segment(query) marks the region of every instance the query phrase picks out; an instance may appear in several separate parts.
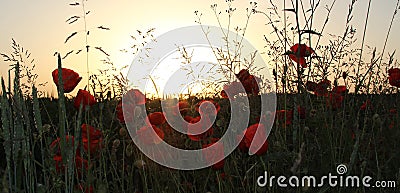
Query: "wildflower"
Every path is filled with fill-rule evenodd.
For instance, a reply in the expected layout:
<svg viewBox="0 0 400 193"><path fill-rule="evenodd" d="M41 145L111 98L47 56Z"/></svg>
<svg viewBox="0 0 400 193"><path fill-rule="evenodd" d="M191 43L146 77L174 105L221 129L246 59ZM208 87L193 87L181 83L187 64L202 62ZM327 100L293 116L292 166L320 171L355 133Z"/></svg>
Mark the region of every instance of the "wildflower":
<svg viewBox="0 0 400 193"><path fill-rule="evenodd" d="M224 98L228 98L228 93L232 96L234 96L240 93L242 93L242 87L244 88L244 92L248 94L257 95L259 92L259 87L258 83L261 82L261 79L253 75L251 75L247 69L242 69L236 76L240 82L236 81L232 82L228 84L223 86L223 91L221 91L221 96Z"/></svg>
<svg viewBox="0 0 400 193"><path fill-rule="evenodd" d="M237 75L236 73L236 77L241 81L243 81L247 79L250 75L249 71L246 69L242 69L242 71L241 69Z"/></svg>
<svg viewBox="0 0 400 193"><path fill-rule="evenodd" d="M82 131L82 140L84 149L91 152L91 154L95 154L99 151L98 150L102 148L103 135L101 131L87 124L83 124L81 125Z"/></svg>
<svg viewBox="0 0 400 193"><path fill-rule="evenodd" d="M87 106L91 106L95 104L96 102L95 98L89 92L85 90L79 89L77 95L74 100L74 106L76 109L80 109L79 108L82 103L84 110L86 107Z"/></svg>
<svg viewBox="0 0 400 193"><path fill-rule="evenodd" d="M306 117L306 108L299 106L297 108L299 118L301 119L305 119Z"/></svg>
<svg viewBox="0 0 400 193"><path fill-rule="evenodd" d="M277 111L276 112L276 119L283 122L284 121L285 121L285 125L290 125L292 124L293 116L293 110L279 110Z"/></svg>
<svg viewBox="0 0 400 193"><path fill-rule="evenodd" d="M50 150L51 148L54 152L53 160L55 161L56 170L59 174L60 173L64 172L66 166L64 165L62 160L63 160L61 152L61 138L57 138L57 139L53 141L50 145ZM86 160L81 157L80 156L79 149L76 149L78 150L74 153L75 155L75 166L78 171L79 176L80 175L82 167L83 167L86 169L88 168L88 164L87 160ZM69 146L73 146L69 148L72 148L74 145L74 137L72 136L67 135L66 138L66 145Z"/></svg>
<svg viewBox="0 0 400 193"><path fill-rule="evenodd" d="M223 86L223 90L221 92L221 96L224 98L228 98L228 92L232 97L234 96L240 93L241 93L241 89L239 89L243 86L242 85L240 82L236 81L235 81Z"/></svg>
<svg viewBox="0 0 400 193"><path fill-rule="evenodd" d="M178 108L181 114L186 114L188 111L190 107L189 108L189 103L186 101L179 101L178 104Z"/></svg>
<svg viewBox="0 0 400 193"><path fill-rule="evenodd" d="M212 143L203 145L202 153L205 161L209 164L213 164L211 167L212 169L217 170L223 169L224 165L224 147L222 143L217 141Z"/></svg>
<svg viewBox="0 0 400 193"><path fill-rule="evenodd" d="M389 128L392 129L395 127L395 118L397 115L397 109L393 108L389 110L389 116L391 121L389 125Z"/></svg>
<svg viewBox="0 0 400 193"><path fill-rule="evenodd" d="M166 117L165 119L164 113L160 112L153 112L155 113L150 113L147 117L150 123L150 124L155 125L160 125L165 123L166 121Z"/></svg>
<svg viewBox="0 0 400 193"><path fill-rule="evenodd" d="M220 105L212 100L203 100L199 102L198 102L195 107L196 111L200 113L202 115L217 115L221 107L220 106Z"/></svg>
<svg viewBox="0 0 400 193"><path fill-rule="evenodd" d="M68 93L72 91L78 84L81 80L83 78L79 76L79 74L72 70L66 68L62 68L62 77L64 93ZM56 85L58 86L59 85L58 80L58 69L55 69L52 73L53 80Z"/></svg>
<svg viewBox="0 0 400 193"><path fill-rule="evenodd" d="M361 110L365 111L367 108L370 109L372 108L372 105L370 100L368 99L361 105L360 110Z"/></svg>
<svg viewBox="0 0 400 193"><path fill-rule="evenodd" d="M306 84L306 89L309 91L315 92L315 91L317 87L317 83L311 81L307 81Z"/></svg>
<svg viewBox="0 0 400 193"><path fill-rule="evenodd" d="M251 75L247 69L242 69L236 76L239 80L243 86L247 94L251 94L256 95L259 93L259 88L258 83L260 80L259 78L253 75ZM239 85L232 85L236 87L234 90L237 90ZM235 83L236 84L239 82Z"/></svg>
<svg viewBox="0 0 400 193"><path fill-rule="evenodd" d="M343 93L347 92L347 90L346 86L337 86L333 88L332 91L334 93L340 94Z"/></svg>
<svg viewBox="0 0 400 193"><path fill-rule="evenodd" d="M256 81L260 81L260 79L252 75L248 76L245 80L242 81L243 87L244 87L247 94L251 94L256 95L259 93L259 89L258 82Z"/></svg>
<svg viewBox="0 0 400 193"><path fill-rule="evenodd" d="M118 120L122 123L128 122L132 122L135 116L135 111L137 106L145 104L146 99L145 98L144 94L137 89L130 89L123 97L123 101L119 101L118 106L117 104L116 111ZM123 104L124 105L125 113L123 110Z"/></svg>
<svg viewBox="0 0 400 193"><path fill-rule="evenodd" d="M328 104L329 107L330 105L333 109L337 109L341 107L343 103L344 97L343 95L347 92L347 88L344 86L338 86L333 88L331 93L329 93Z"/></svg>
<svg viewBox="0 0 400 193"><path fill-rule="evenodd" d="M162 142L164 138L164 132L160 129L157 127L153 125L152 126L146 125L137 130L136 132L137 136L138 136L140 141L145 144L158 144Z"/></svg>
<svg viewBox="0 0 400 193"><path fill-rule="evenodd" d="M325 80L323 80L317 84L317 85L315 89L314 94L318 96L327 96L328 94L328 88L330 87L331 83L329 80L323 79Z"/></svg>
<svg viewBox="0 0 400 193"><path fill-rule="evenodd" d="M397 114L397 109L393 108L389 110L390 115L393 116Z"/></svg>
<svg viewBox="0 0 400 193"><path fill-rule="evenodd" d="M295 62L299 64L304 68L308 67L307 66L306 62L305 57L309 57L310 55L314 53L313 49L304 44L296 44L290 48L291 52L289 55L289 58Z"/></svg>
<svg viewBox="0 0 400 193"><path fill-rule="evenodd" d="M268 149L268 145L266 129L264 125L262 124L258 124L258 123L250 126L245 130L243 132L238 138L242 139L239 144L239 149L245 152L249 151L254 154L259 155L259 156L265 154ZM253 152L255 150L251 149L250 150L250 146L253 142L257 150L259 151ZM258 129L260 132L256 137L255 135Z"/></svg>
<svg viewBox="0 0 400 193"><path fill-rule="evenodd" d="M388 72L389 74L389 78L388 76L389 82L389 84L393 86L400 87L400 69L398 68L391 68L391 70L390 68Z"/></svg>
<svg viewBox="0 0 400 193"><path fill-rule="evenodd" d="M212 135L213 133L213 129L210 120L208 116L203 116L202 120L199 116L194 118L188 117L183 118L190 123L187 126L187 134L190 139L194 141L199 141L204 139Z"/></svg>

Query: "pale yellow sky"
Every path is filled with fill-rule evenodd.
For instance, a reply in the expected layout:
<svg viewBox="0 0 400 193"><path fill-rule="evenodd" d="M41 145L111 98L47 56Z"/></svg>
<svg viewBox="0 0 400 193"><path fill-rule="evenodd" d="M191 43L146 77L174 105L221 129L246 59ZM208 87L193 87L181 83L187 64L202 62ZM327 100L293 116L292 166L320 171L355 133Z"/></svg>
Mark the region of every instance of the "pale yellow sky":
<svg viewBox="0 0 400 193"><path fill-rule="evenodd" d="M137 35L136 30L146 30L152 27L156 28L154 35L159 35L173 29L196 24L194 11L197 10L203 14L202 20L204 24L217 25L215 17L209 6L216 3L222 11L226 8L225 0L164 0L160 1L150 0L144 1L120 0L116 1L104 0L88 0L85 7L92 12L87 17L88 28L91 32L89 38L89 43L92 47L100 46L111 55L110 59L118 66L130 65L133 55L123 53L118 50L130 47L132 43L130 35ZM83 14L81 7L72 7L67 5L75 1L65 1L43 0L34 1L24 0L2 1L0 8L0 24L1 28L0 45L0 53L11 53L11 38L13 38L32 53L31 57L35 58L40 82L48 81L46 91L55 93L55 86L51 79L51 72L57 67L56 58L52 56L56 50L64 54L71 50L77 50L84 47L83 25L82 21L69 25L64 21L71 16ZM381 50L392 15L396 4L396 0L373 0L366 39L366 44ZM263 35L273 37L271 25L265 25L268 21L262 14L252 16L246 37L260 52L266 51ZM329 33L341 35L344 30L344 26L347 9L350 0L338 0L324 33ZM77 88L83 88L86 83L86 71L85 54L79 55L72 55L63 61L65 67L73 69L78 72L84 78ZM356 5L352 25L357 29L358 45L360 44L368 0L359 0ZM233 19L232 26L244 26L245 10L249 5L249 0L235 0L232 5L238 9ZM396 35L400 33L399 16L396 16L386 50L390 52L400 48L400 38ZM332 0L321 0L321 5L315 14L317 18L314 25L317 32L321 27L326 15L325 5L331 4ZM100 61L105 56L92 49L90 55L90 69L98 69L104 67ZM269 12L267 8L271 6L268 0L258 1L258 9ZM0 60L2 77L7 74L8 64ZM65 38L75 31L79 33L68 42L64 44ZM109 31L102 31L94 28L101 25L112 29ZM282 10L282 0L272 0L279 6L277 10ZM323 36L323 41L328 41L328 36ZM222 21L227 22L226 17L222 16ZM289 8L290 1L286 0ZM289 20L293 22L293 17Z"/></svg>

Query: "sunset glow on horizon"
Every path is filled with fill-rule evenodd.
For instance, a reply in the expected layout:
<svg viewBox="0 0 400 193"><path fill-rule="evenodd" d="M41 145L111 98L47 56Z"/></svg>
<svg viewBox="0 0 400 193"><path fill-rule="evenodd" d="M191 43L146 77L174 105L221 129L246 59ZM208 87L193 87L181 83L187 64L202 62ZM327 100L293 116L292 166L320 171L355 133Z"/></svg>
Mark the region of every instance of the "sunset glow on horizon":
<svg viewBox="0 0 400 193"><path fill-rule="evenodd" d="M213 4L218 4L217 9L222 11L221 17L222 27L228 27L227 15L224 11L227 7L225 0L187 1L172 0L164 1L134 1L124 0L116 2L114 1L99 0L95 1L85 1L85 12L91 11L87 16L87 30L91 32L87 39L90 46L89 59L90 73L97 73L98 69L107 69L107 65L102 62L107 56L94 47L101 47L109 56L110 61L114 63L118 69L131 63L134 57L132 45L150 41L151 37L142 39L137 30L144 32L151 28L155 28L153 35L156 37L168 31L185 26L197 25L195 11L202 13L201 20L203 24L218 26L218 21L209 6ZM76 15L81 16L83 11L81 6L69 6L75 1L59 1L43 0L34 2L26 0L3 1L0 11L2 34L0 38L0 53L8 54L12 52L11 46L12 38L23 47L31 52L31 58L35 58L36 69L35 71L38 75L38 83L48 82L46 86L39 89L56 96L56 88L51 78L51 73L57 66L57 60L53 53L59 52L63 58L69 51L74 51L62 61L64 67L73 69L80 74L83 78L78 87L83 87L87 84L84 23L82 18L70 25L65 21L70 17ZM365 50L363 57L368 61L372 48L376 47L379 54L382 50L396 2L395 0L388 0L384 3L377 1L372 2L365 39ZM267 24L268 20L263 14L256 14L251 16L245 36L261 53L269 52L264 39L264 35L272 40L276 38L271 27ZM349 1L340 1L335 4L323 33L320 44L324 45L330 41L330 34L341 36L344 31ZM357 41L354 49L359 49L367 12L368 1L359 0L356 4L351 24L356 30ZM236 8L230 27L231 31L235 26L244 27L246 20L246 8L250 7L249 1L241 0L232 1L232 7ZM396 50L400 50L400 39L396 36L400 30L399 16L397 13L393 22L384 57ZM323 26L328 13L324 7L332 5L332 0L322 0L315 13L313 27L318 32ZM258 10L268 13L272 11L270 1L258 1ZM1 63L1 76L6 77L10 63L4 62L2 57ZM274 1L278 7L279 14L283 15L283 1ZM293 13L287 12L288 23L295 23ZM264 54L265 63L269 64L272 59ZM293 8L291 1L286 0L286 8ZM65 43L63 42L74 32L79 32ZM98 29L99 25L110 30ZM304 20L300 20L300 24L304 26ZM79 55L75 54L79 50L83 50ZM135 41L131 36L136 37ZM371 49L366 49L368 45ZM394 58L398 58L397 53ZM77 91L70 94L74 95ZM126 69L123 73L127 73Z"/></svg>

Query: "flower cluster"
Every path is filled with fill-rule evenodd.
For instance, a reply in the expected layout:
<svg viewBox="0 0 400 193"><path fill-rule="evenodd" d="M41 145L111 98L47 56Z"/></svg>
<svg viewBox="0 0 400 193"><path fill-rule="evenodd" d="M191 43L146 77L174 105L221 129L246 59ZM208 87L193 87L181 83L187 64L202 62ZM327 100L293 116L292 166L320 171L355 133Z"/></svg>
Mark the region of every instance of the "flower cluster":
<svg viewBox="0 0 400 193"><path fill-rule="evenodd" d="M346 86L336 86L330 91L327 89L331 87L331 81L325 79L317 83L310 81L307 82L306 85L307 90L313 92L316 96L325 97L327 102L327 106L332 108L333 109L338 109L342 107L344 99L345 94L349 91L348 90Z"/></svg>
<svg viewBox="0 0 400 193"><path fill-rule="evenodd" d="M196 102L192 101L183 100L172 106L165 112L154 111L146 115L144 124L138 127L133 133L141 143L150 146L157 146L164 140L171 128L168 121L178 121L174 119L180 116L184 120L181 125L181 130L186 133L185 137L194 144L199 144L202 149L203 158L206 163L213 163L211 168L215 170L220 170L224 168L224 145L219 139L222 128L213 124L212 121L216 119L221 108L220 104L213 100L201 100ZM136 89L131 89L124 95L122 100L118 104L116 108L116 115L119 122L127 124L132 123L137 124L135 117L139 117L143 116L144 105L146 104L146 98L144 94ZM268 141L266 141L267 133L266 127L261 124L251 125L242 133L237 136L240 144L239 149L245 152L250 152L257 155L261 155L265 154L268 148ZM250 74L247 69L242 69L236 76L240 82L233 82L223 88L226 89L220 93L224 98L228 98L227 92L231 97L240 93L254 95L259 95L259 85L260 79ZM253 142L256 146L261 148L255 152L250 147ZM173 119L167 121L168 113L172 113ZM239 88L238 85L243 86L242 93ZM255 135L258 130L262 133Z"/></svg>
<svg viewBox="0 0 400 193"><path fill-rule="evenodd" d="M81 81L82 77L78 76L80 75L74 71L70 69L64 68L62 68L61 75L62 73L63 89L65 93L69 93L73 91L80 81ZM79 109L81 104L83 107L83 109L85 109L89 106L96 104L96 101L93 95L91 95L88 91L80 89L79 90L74 100L74 108ZM59 82L58 79L59 73L58 69L55 69L52 73L53 80L57 87L59 86Z"/></svg>
<svg viewBox="0 0 400 193"><path fill-rule="evenodd" d="M103 140L103 136L102 132L87 124L82 124L81 129L82 127L81 135L83 140L80 142L83 146L84 151L89 154L94 155L99 155L99 151L103 146L102 142ZM61 152L61 138L58 138L50 144L50 148L52 149L54 154L53 159L56 163L56 170L61 173L64 171L65 167L62 160L63 160ZM79 172L83 168L87 169L88 165L87 166L88 161L82 157L80 152L80 148L77 148L74 154L75 156L75 166ZM74 140L75 140L74 136L66 135L66 147L73 150L77 146L74 146Z"/></svg>
<svg viewBox="0 0 400 193"><path fill-rule="evenodd" d="M88 159L100 156L100 151L103 147L103 135L102 131L95 128L87 124L81 124L81 141L78 141L78 144L75 144L75 140L74 136L66 135L65 144L65 148L73 152L75 163L71 166L73 166L77 173L78 177L82 175L82 171L88 169ZM77 86L82 78L79 74L72 70L66 68L62 68L61 72L62 88L60 88L64 90L64 93L69 93L73 91ZM87 110L96 103L95 97L85 90L79 89L75 98L74 97L73 105L78 111L82 107L83 110ZM50 147L53 151L53 160L55 161L56 171L63 174L67 166L63 163L67 162L65 161L62 154L61 143L61 138L59 137L50 144ZM60 87L59 76L59 70L55 69L52 73L53 80L55 84L58 88ZM88 155L86 160L85 157L80 147L83 147L84 152ZM93 192L93 187L91 187L84 192ZM76 189L84 190L81 184Z"/></svg>

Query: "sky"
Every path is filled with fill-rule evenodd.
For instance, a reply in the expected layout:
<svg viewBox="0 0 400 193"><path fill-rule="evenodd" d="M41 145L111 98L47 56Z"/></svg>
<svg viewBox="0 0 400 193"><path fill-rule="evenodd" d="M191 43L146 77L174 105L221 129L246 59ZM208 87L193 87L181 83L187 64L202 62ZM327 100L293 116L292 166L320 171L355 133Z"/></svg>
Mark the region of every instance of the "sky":
<svg viewBox="0 0 400 193"><path fill-rule="evenodd" d="M217 25L217 21L209 5L218 4L217 9L224 11L227 6L225 0L148 0L144 1L134 0L87 0L85 4L85 9L90 12L87 16L87 27L90 32L88 42L91 47L102 47L110 56L110 60L118 67L130 65L134 57L132 53L126 53L119 51L125 49L129 50L134 42L130 36L137 36L137 30L145 31L150 28L155 28L154 35L157 36L174 29L187 26L197 25L194 10L202 14L202 24ZM38 75L37 83L48 82L46 86L40 89L50 93L55 93L56 89L51 78L51 72L57 67L56 58L52 55L58 51L62 56L71 50L77 51L85 46L84 23L80 20L72 24L64 22L71 16L84 14L81 6L69 6L76 1L52 0L2 0L0 8L0 53L10 54L12 52L11 43L12 37L22 46L31 52L31 58L35 58L36 69L35 71ZM376 47L378 51L382 49L397 0L372 0L365 42L367 46ZM272 29L268 22L266 17L261 14L252 15L245 37L261 52L267 51L263 35L272 36ZM337 0L330 16L329 21L324 32L339 35L343 34L345 21L350 0ZM357 31L358 42L355 44L359 46L367 12L368 0L358 0L355 5L354 16L351 23ZM86 83L86 60L84 54L72 54L63 60L63 66L75 70L84 78L77 88L83 88ZM235 0L232 5L237 9L232 20L232 26L243 26L245 22L245 13L250 1L246 0ZM400 39L398 35L400 31L399 13L394 20L386 51L391 52L400 48ZM333 0L321 0L321 4L315 14L315 30L321 29L327 13L324 7L331 4ZM90 71L106 68L100 60L105 59L105 55L91 49L89 56ZM269 0L259 0L257 9L268 13L271 5ZM10 64L1 60L0 65L1 76L6 76ZM270 0L278 6L278 11L282 10L284 0ZM222 25L226 27L227 22L226 15L221 16ZM66 38L73 32L79 32L66 43ZM99 30L98 26L110 27L110 30ZM290 0L286 0L288 9L291 7ZM323 36L323 41L329 41L328 36ZM270 58L264 57L267 62ZM288 20L293 22L293 17ZM307 1L302 1L307 5Z"/></svg>

